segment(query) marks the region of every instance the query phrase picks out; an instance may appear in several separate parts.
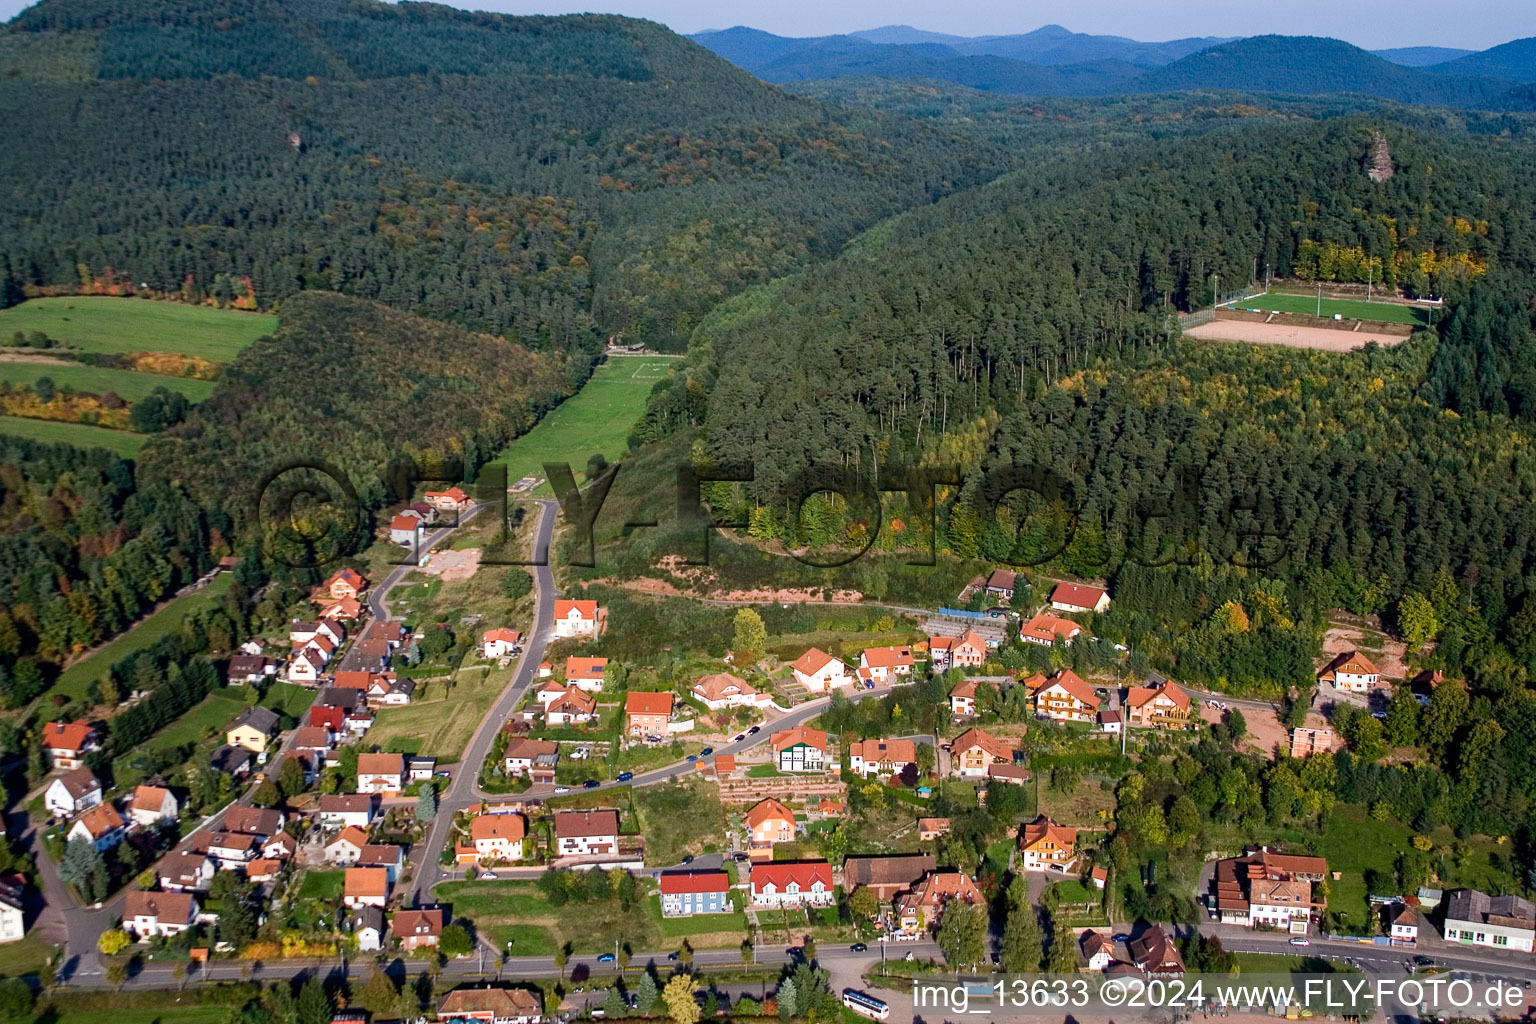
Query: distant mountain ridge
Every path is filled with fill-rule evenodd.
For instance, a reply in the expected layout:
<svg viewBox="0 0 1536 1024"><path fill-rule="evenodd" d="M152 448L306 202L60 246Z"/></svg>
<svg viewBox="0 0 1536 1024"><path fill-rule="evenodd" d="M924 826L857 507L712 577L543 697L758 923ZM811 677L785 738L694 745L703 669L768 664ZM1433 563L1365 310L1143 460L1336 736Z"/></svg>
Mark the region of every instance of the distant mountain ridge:
<svg viewBox="0 0 1536 1024"><path fill-rule="evenodd" d="M1092 36L1051 25L1023 35L966 38L893 25L846 35L794 39L744 27L695 34L691 39L767 81L781 83L859 76L946 81L985 91L1041 97L1222 90L1308 95L1354 93L1408 103L1495 110L1532 110L1532 90L1518 84L1536 80L1536 40L1519 40L1479 53L1436 47L1412 47L1373 53L1334 38L1269 35L1226 40L1207 37L1147 44L1115 36Z"/></svg>

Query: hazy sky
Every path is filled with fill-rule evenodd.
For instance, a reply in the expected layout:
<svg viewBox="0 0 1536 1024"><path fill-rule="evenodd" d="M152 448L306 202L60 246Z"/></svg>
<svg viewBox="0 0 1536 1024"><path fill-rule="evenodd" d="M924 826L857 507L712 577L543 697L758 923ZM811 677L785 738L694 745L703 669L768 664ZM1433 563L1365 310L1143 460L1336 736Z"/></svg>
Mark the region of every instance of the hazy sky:
<svg viewBox="0 0 1536 1024"><path fill-rule="evenodd" d="M1271 33L1329 35L1369 48L1415 45L1438 45L1480 49L1516 38L1536 35L1536 4L1529 0L1474 0L1468 7L1439 0L1293 0L1269 5L1198 2L1149 3L1144 0L1078 0L1070 4L1048 4L1032 0L751 0L723 3L711 0L456 0L455 6L520 13L564 13L593 10L650 18L685 33L740 24L792 36L821 35L897 23L961 35L1018 33L1053 22L1079 32L1122 35L1148 41L1203 35L1235 36ZM0 0L0 18L8 19L27 5L23 0Z"/></svg>

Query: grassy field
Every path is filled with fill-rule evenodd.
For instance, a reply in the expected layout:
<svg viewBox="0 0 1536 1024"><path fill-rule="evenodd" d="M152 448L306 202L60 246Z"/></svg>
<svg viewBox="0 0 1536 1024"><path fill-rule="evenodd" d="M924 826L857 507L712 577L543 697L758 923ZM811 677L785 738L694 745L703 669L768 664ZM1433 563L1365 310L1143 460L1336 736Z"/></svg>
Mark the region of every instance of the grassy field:
<svg viewBox="0 0 1536 1024"><path fill-rule="evenodd" d="M738 944L746 932L743 914L712 915L663 923L656 896L646 896L647 908L624 911L617 900L566 905L560 908L552 907L532 882L453 882L436 887L437 896L452 906L453 916L470 918L478 932L502 949L511 940L513 955L550 955L559 944L570 943L575 954L612 952L616 939L638 950L673 947L685 934L696 948L724 948Z"/></svg>
<svg viewBox="0 0 1536 1024"><path fill-rule="evenodd" d="M30 300L0 313L0 344L7 344L15 331L39 331L78 350L109 353L152 351L198 356L217 362L227 362L257 338L276 329L276 316L160 302L106 297L63 297Z"/></svg>
<svg viewBox="0 0 1536 1024"><path fill-rule="evenodd" d="M23 977L36 974L46 964L48 957L56 950L35 929L20 940L3 946L4 955L0 957L0 978Z"/></svg>
<svg viewBox="0 0 1536 1024"><path fill-rule="evenodd" d="M39 1003L37 1014L31 1016L3 1022L3 1024L34 1024L38 1021L45 1021L49 1024L220 1024L230 1018L230 1008L226 1006L182 1006L168 1005L157 1008L117 1008L105 1010L82 1011L70 1010L58 1012L44 1006L45 1000ZM173 998L173 994L167 994L167 1003Z"/></svg>
<svg viewBox="0 0 1536 1024"><path fill-rule="evenodd" d="M146 440L146 435L80 424L4 416L0 416L0 433L46 443L62 443L84 448L103 447L122 457L134 457Z"/></svg>
<svg viewBox="0 0 1536 1024"><path fill-rule="evenodd" d="M209 737L237 716L246 706L242 690L221 689L210 694L194 707L145 742L144 747L151 750L161 750L199 742Z"/></svg>
<svg viewBox="0 0 1536 1024"><path fill-rule="evenodd" d="M162 637L179 631L183 620L196 610L221 598L231 585L232 575L224 572L205 588L184 597L176 598L123 634L99 648L95 653L71 666L63 672L49 693L61 694L72 699L83 698L90 683L104 677L112 664L133 652L149 646Z"/></svg>
<svg viewBox="0 0 1536 1024"><path fill-rule="evenodd" d="M215 384L209 381L144 373L131 370L95 367L70 363L0 362L0 381L16 386L29 386L44 377L49 378L57 388L102 395L110 391L130 402L140 401L160 386L185 395L190 402L201 402L211 394Z"/></svg>
<svg viewBox="0 0 1536 1024"><path fill-rule="evenodd" d="M669 360L652 357L613 357L600 366L586 385L492 461L508 465L508 482L513 483L525 476L543 477L543 462L566 462L580 484L589 456L601 452L610 462L618 459L627 450L627 435L643 410L649 392L670 366ZM533 493L546 496L553 492L544 483Z"/></svg>
<svg viewBox="0 0 1536 1024"><path fill-rule="evenodd" d="M653 865L668 866L678 863L686 853L696 854L719 848L723 840L726 824L717 786L713 783L691 782L649 787L636 791L646 848L646 862Z"/></svg>
<svg viewBox="0 0 1536 1024"><path fill-rule="evenodd" d="M305 874L296 897L298 901L338 899L342 896L345 880L345 872L341 870L322 871L318 870L310 870Z"/></svg>
<svg viewBox="0 0 1536 1024"><path fill-rule="evenodd" d="M1350 318L1425 326L1429 323L1430 310L1393 303L1369 302L1362 300L1333 299L1324 297L1321 303L1322 316L1329 317L1339 315ZM1233 308L1317 315L1318 310L1317 295L1268 292L1262 295L1236 303Z"/></svg>
<svg viewBox="0 0 1536 1024"><path fill-rule="evenodd" d="M455 763L460 759L476 728L510 680L516 664L507 670L472 668L460 672L452 687L440 681L425 683L417 698L408 706L381 708L368 734L368 743L386 751L433 756L443 763Z"/></svg>

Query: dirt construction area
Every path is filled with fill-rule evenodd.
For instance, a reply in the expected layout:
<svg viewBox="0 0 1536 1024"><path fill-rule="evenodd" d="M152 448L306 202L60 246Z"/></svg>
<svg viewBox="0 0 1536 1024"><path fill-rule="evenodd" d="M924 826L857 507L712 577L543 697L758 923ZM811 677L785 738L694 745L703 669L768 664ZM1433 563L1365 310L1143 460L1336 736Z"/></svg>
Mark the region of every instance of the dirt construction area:
<svg viewBox="0 0 1536 1024"><path fill-rule="evenodd" d="M480 548L468 548L457 550L449 549L432 552L427 564L417 570L424 575L439 577L445 582L451 582L467 580L475 574L480 563L482 552Z"/></svg>
<svg viewBox="0 0 1536 1024"><path fill-rule="evenodd" d="M1246 724L1246 735L1240 746L1274 760L1279 749L1290 750L1289 731L1280 721L1277 712L1272 709L1260 709L1245 705L1238 708ZM1207 723L1216 724L1223 720L1224 712L1214 707L1208 702L1201 702L1200 715Z"/></svg>
<svg viewBox="0 0 1536 1024"><path fill-rule="evenodd" d="M1220 319L1183 330L1184 336L1205 340L1277 345L1334 352L1347 352L1362 348L1368 343L1374 341L1383 346L1395 345L1405 340L1404 336L1363 330L1349 331L1276 323L1265 323L1240 320Z"/></svg>
<svg viewBox="0 0 1536 1024"><path fill-rule="evenodd" d="M1380 633L1348 625L1333 624L1325 631L1323 641L1324 665L1342 653L1358 651L1370 659L1376 666L1384 680L1401 680L1407 678L1406 644L1401 641L1391 639Z"/></svg>

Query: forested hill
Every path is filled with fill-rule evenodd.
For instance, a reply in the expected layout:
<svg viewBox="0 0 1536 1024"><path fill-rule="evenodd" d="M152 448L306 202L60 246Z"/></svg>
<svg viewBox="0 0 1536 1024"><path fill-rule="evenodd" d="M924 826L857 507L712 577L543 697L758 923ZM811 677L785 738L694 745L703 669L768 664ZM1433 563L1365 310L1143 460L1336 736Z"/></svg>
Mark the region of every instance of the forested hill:
<svg viewBox="0 0 1536 1024"><path fill-rule="evenodd" d="M1209 304L1214 273L1224 289L1244 287L1256 271L1355 280L1371 265L1375 279L1450 296L1454 304L1480 278L1511 279L1526 292L1536 264L1536 155L1528 144L1432 135L1377 121L1341 119L1319 124L1260 124L1043 164L881 225L828 267L733 300L697 332L687 368L655 394L640 440L681 424L703 422L710 453L721 462L754 465L753 500L771 505L787 477L809 463L911 461L996 408L1006 412L1038 396L1043 385L1106 358L1162 347L1175 332L1174 312ZM1495 408L1517 360L1494 348L1478 357L1495 317L1491 309L1445 376L1472 407ZM1379 184L1366 174L1377 130L1389 146L1394 174ZM1487 398L1474 397L1478 379L1487 381Z"/></svg>
<svg viewBox="0 0 1536 1024"><path fill-rule="evenodd" d="M1000 150L939 128L789 97L657 25L614 17L512 18L420 4L373 5L332 0L235 4L217 0L44 0L0 33L0 111L8 136L0 164L0 301L13 301L27 289L147 287L201 301L222 274L253 303L266 308L303 289L333 289L540 347L595 349L606 335L678 348L703 312L728 294L808 264L886 216L996 175L1007 160Z"/></svg>
<svg viewBox="0 0 1536 1024"><path fill-rule="evenodd" d="M264 478L300 460L319 458L335 467L356 485L361 510L377 508L387 496L385 477L408 456L420 466L447 466L450 480L464 479L578 385L575 364L553 353L532 353L507 341L391 310L377 303L321 292L308 292L284 302L277 332L250 345L226 370L211 398L196 407L186 422L151 441L140 455L138 473L141 483L177 484L202 506L230 516L235 533L244 539L257 518L257 487Z"/></svg>

